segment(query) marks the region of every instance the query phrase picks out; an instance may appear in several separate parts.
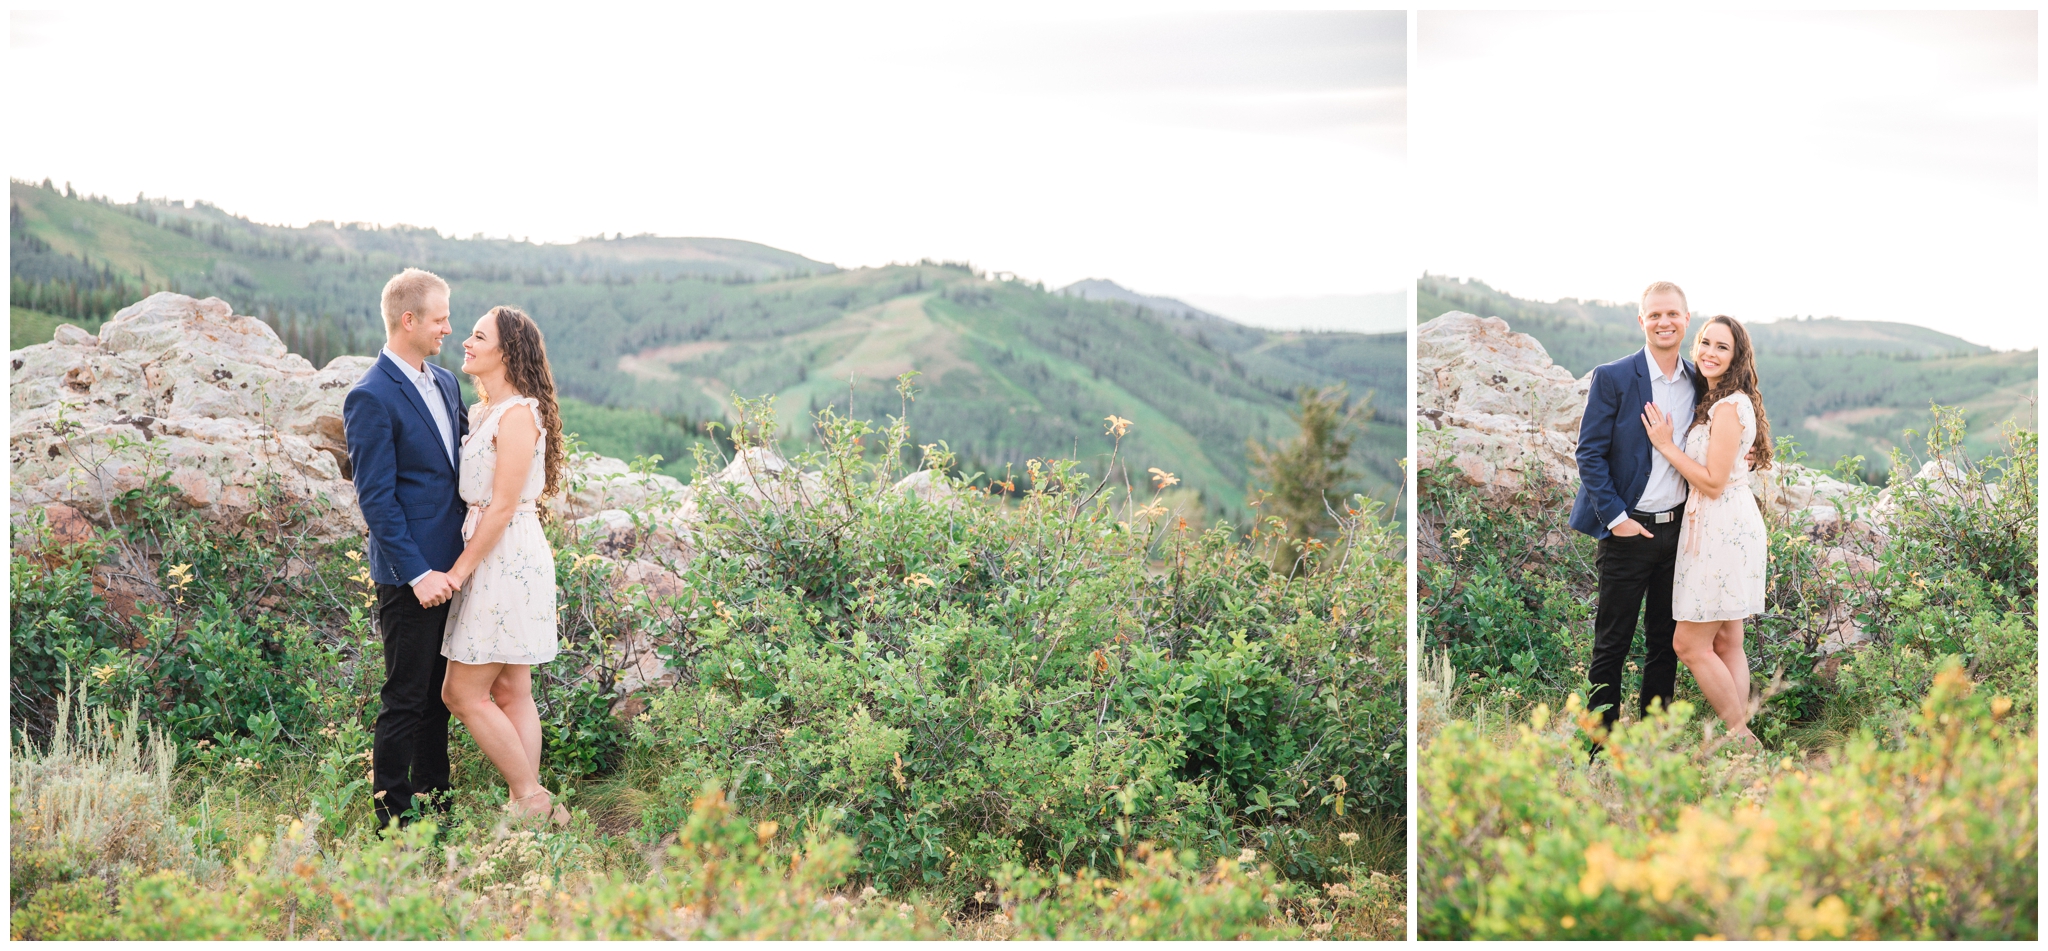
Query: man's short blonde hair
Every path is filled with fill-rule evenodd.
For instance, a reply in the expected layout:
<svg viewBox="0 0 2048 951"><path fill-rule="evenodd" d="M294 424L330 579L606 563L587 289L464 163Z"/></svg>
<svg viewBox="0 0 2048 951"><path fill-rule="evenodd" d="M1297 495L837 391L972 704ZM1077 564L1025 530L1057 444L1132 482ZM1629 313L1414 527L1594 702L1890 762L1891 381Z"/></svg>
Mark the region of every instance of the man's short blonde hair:
<svg viewBox="0 0 2048 951"><path fill-rule="evenodd" d="M1639 313L1643 312L1648 297L1653 294L1665 292L1675 293L1681 300L1681 305L1689 314L1689 303L1683 290L1674 283L1666 281L1658 281L1649 285L1643 292L1639 301Z"/></svg>
<svg viewBox="0 0 2048 951"><path fill-rule="evenodd" d="M387 333L397 333L403 313L410 312L418 316L423 315L428 296L437 291L445 295L451 291L446 281L431 272L418 268L408 267L389 280L382 291L381 308Z"/></svg>

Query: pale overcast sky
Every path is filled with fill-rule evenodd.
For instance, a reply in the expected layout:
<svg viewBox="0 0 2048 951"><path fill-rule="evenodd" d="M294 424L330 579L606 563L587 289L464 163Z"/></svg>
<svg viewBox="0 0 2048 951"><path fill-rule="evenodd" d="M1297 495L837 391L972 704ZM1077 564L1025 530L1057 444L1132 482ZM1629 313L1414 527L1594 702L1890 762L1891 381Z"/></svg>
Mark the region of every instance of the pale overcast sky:
<svg viewBox="0 0 2048 951"><path fill-rule="evenodd" d="M2034 13L1422 13L1411 85L1411 166L1415 173L1419 267L1433 273L1478 278L1520 297L1633 299L1651 280L1672 279L1687 289L1695 314L1726 312L1749 320L1811 315L1910 322L2004 349L2039 347L2044 315L2039 283L2043 247L2037 198L2037 25Z"/></svg>
<svg viewBox="0 0 2048 951"><path fill-rule="evenodd" d="M1415 273L1404 225L1406 24L1402 13L1165 13L1140 5L993 10L951 5L882 13L870 9L598 11L562 6L494 13L296 7L11 15L8 173L110 195L204 199L261 222L296 225L320 219L434 226L444 232L565 241L602 232L732 237L757 241L849 267L930 258L962 260L1057 285L1099 276L1154 295L1289 297L1398 291Z"/></svg>

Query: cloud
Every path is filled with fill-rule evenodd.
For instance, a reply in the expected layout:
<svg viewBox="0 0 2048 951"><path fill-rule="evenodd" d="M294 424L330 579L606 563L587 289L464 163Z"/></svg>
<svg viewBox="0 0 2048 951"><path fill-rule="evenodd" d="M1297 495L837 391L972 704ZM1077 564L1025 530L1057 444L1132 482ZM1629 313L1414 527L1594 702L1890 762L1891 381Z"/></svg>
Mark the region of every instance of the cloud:
<svg viewBox="0 0 2048 951"><path fill-rule="evenodd" d="M1991 275L2031 273L2039 256L2034 14L1722 13L1484 14L1420 13L1409 143L1422 210L1417 220L1424 269L1483 278L1532 296L1627 297L1650 280L1669 276L1740 316L1763 318L1808 313L1945 325L1967 339L2004 346L2038 344L2039 312L1973 305L1964 287Z"/></svg>
<svg viewBox="0 0 2048 951"><path fill-rule="evenodd" d="M12 143L13 174L66 178L96 193L204 198L261 221L360 220L559 241L599 232L731 235L852 266L929 257L971 261L1059 284L1097 273L1169 291L1273 296L1360 293L1400 287L1410 270L1397 210L1405 200L1405 30L1401 13L1152 13L1074 8L902 10L696 7L511 8L488 17L424 6L400 20L328 8L138 9L118 17L62 17L47 46L11 58L12 127L39 130ZM148 132L106 116L152 116ZM89 55L93 69L56 68Z"/></svg>

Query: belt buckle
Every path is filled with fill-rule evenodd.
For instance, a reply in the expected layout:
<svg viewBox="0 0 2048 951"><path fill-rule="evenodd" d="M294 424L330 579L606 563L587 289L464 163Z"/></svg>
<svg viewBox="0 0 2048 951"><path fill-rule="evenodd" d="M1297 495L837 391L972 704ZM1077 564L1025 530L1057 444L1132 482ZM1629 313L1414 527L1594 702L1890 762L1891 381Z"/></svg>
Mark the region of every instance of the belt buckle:
<svg viewBox="0 0 2048 951"><path fill-rule="evenodd" d="M1676 516L1674 512L1668 511L1656 513L1653 517L1653 524L1664 524L1675 520Z"/></svg>

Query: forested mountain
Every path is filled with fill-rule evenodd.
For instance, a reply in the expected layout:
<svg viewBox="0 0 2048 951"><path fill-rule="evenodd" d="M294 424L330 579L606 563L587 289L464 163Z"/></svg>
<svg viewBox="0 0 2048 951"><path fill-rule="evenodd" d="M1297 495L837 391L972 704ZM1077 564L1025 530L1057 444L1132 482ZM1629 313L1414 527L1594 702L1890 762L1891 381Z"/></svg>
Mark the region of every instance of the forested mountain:
<svg viewBox="0 0 2048 951"><path fill-rule="evenodd" d="M1972 434L1968 444L1974 454L1991 446L2000 421L2016 417L2030 428L2037 426L2037 351L1998 352L1926 327L1892 322L1832 319L1744 321L1757 348L1761 388L1775 437L1792 436L1808 454L1807 462L1826 466L1847 455L1864 455L1866 475L1876 479L1887 469L1886 454L1906 428L1923 431L1931 421L1929 402L1964 407ZM1580 377L1596 366L1644 346L1635 304L1571 299L1543 302L1515 298L1477 280L1425 275L1418 284L1418 322L1455 310L1505 319L1512 329L1537 337L1557 363ZM1695 332L1706 315L1694 314Z"/></svg>
<svg viewBox="0 0 2048 951"><path fill-rule="evenodd" d="M88 327L155 289L219 297L275 326L291 347L319 364L342 353L373 353L383 338L377 298L383 282L403 265L427 267L451 281L459 329L495 303L520 305L543 327L565 402L564 417L591 447L612 455L663 454L669 472L688 478L685 456L705 420L725 419L731 395L774 395L792 439L805 437L809 413L829 405L874 419L899 411L894 376L915 369L921 394L909 413L918 442L947 441L969 474L1072 453L1099 469L1110 448L1101 419L1114 413L1137 423L1123 444L1130 473L1154 466L1176 473L1212 513L1243 521L1247 440L1277 440L1295 432L1288 415L1297 387L1345 382L1355 399L1373 393L1373 418L1352 451L1362 490L1388 499L1399 482L1406 413L1403 334L1271 333L1215 318L1191 320L1127 302L1086 300L1015 280L995 280L962 263L930 262L848 270L762 245L729 239L603 236L565 245L444 236L432 229L317 222L301 229L261 225L211 206L142 199L126 204L14 181L10 208L12 346L44 341L58 318ZM454 368L460 353L451 346L442 361Z"/></svg>

